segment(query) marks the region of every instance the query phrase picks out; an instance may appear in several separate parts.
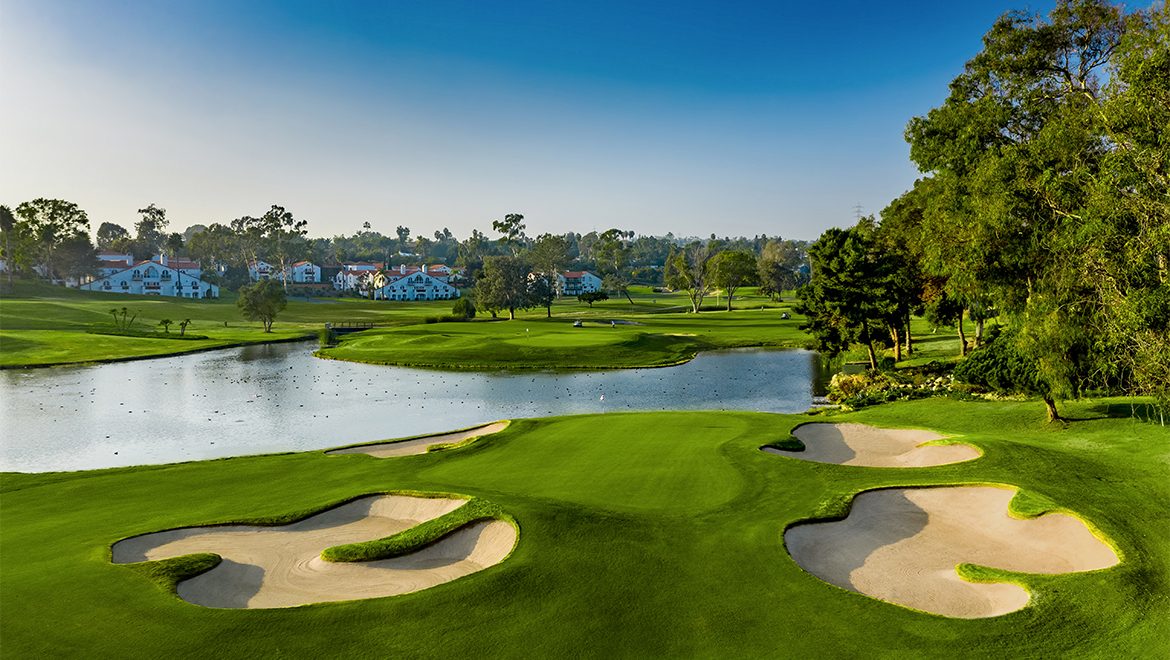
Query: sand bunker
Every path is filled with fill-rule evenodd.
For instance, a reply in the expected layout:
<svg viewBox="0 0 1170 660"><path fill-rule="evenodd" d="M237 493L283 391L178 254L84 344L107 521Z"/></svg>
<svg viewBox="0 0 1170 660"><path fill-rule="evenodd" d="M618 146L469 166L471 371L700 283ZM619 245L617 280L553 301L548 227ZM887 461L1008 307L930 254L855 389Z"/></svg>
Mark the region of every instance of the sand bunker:
<svg viewBox="0 0 1170 660"><path fill-rule="evenodd" d="M1081 521L1063 514L1048 514L1028 521L1011 518L1006 511L1015 490L991 487L949 487L866 491L858 495L846 520L793 526L785 534L785 542L794 560L805 570L835 586L915 609L957 618L979 618L995 616L1021 609L1030 601L1029 593L1017 585L970 583L961 579L955 571L957 564L968 563L1020 572L1053 574L1106 568L1120 562L1113 550L1093 536Z"/></svg>
<svg viewBox="0 0 1170 660"><path fill-rule="evenodd" d="M134 537L113 544L113 563L130 563L204 552L217 553L224 559L218 567L178 584L178 596L194 604L219 608L280 608L319 602L351 600L397 595L422 590L481 570L502 561L516 544L516 528L503 521L481 521L465 527L410 555L371 562L335 563L322 560L319 554L329 547L386 537L459 508L466 500L422 498L388 495L365 497L289 525L274 527L232 526L178 529Z"/></svg>
<svg viewBox="0 0 1170 660"><path fill-rule="evenodd" d="M426 453L428 447L437 444L457 443L472 438L497 433L508 426L508 420L459 432L420 438L353 447L328 451L326 455L333 455L363 453L381 458L413 455Z"/></svg>
<svg viewBox="0 0 1170 660"><path fill-rule="evenodd" d="M833 424L815 423L802 425L791 433L805 444L805 451L795 452L765 446L761 449L768 453L817 462L874 467L926 467L960 462L976 458L981 454L971 445L938 445L919 447L920 443L945 438L933 432L918 430L877 428L860 424Z"/></svg>

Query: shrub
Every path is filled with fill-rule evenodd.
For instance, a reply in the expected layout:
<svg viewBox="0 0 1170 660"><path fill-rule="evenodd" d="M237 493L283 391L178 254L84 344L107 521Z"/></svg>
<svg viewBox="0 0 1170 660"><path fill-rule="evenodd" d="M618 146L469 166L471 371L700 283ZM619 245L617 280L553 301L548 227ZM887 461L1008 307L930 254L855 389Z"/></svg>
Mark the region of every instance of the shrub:
<svg viewBox="0 0 1170 660"><path fill-rule="evenodd" d="M467 318L474 318L476 314L475 306L470 299L461 297L455 303L452 308L452 315Z"/></svg>
<svg viewBox="0 0 1170 660"><path fill-rule="evenodd" d="M1008 332L998 337L990 344L973 352L955 367L954 376L957 381L1006 393L1045 394L1045 385L1039 380L1036 363L1021 353L1016 346L1014 333Z"/></svg>
<svg viewBox="0 0 1170 660"><path fill-rule="evenodd" d="M335 346L337 342L337 336L335 332L332 328L321 328L318 334L320 346L324 348Z"/></svg>

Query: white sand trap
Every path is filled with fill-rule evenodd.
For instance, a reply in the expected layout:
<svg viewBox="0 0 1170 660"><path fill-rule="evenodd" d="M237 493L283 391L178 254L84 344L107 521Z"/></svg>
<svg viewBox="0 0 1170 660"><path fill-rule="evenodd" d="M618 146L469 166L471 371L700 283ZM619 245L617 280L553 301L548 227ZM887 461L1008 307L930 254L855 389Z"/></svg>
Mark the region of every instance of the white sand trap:
<svg viewBox="0 0 1170 660"><path fill-rule="evenodd" d="M455 443L469 439L499 432L508 426L508 420L459 432L420 438L353 447L328 451L326 455L336 455L362 453L381 458L405 456L426 453L428 447L438 444Z"/></svg>
<svg viewBox="0 0 1170 660"><path fill-rule="evenodd" d="M926 467L960 462L979 457L981 452L968 444L920 446L923 442L945 438L933 432L920 430L878 428L860 424L837 424L814 423L803 425L793 430L792 434L806 445L803 452L786 451L772 447L763 447L764 452L816 462L875 467Z"/></svg>
<svg viewBox="0 0 1170 660"><path fill-rule="evenodd" d="M402 594L425 589L481 570L502 561L513 549L517 536L514 526L502 521L483 521L470 525L417 552L397 558L368 562L336 563L323 561L319 554L328 547L383 538L459 508L466 500L434 499L389 495L362 498L289 525L274 527L234 526L177 529L120 540L112 549L114 563L130 563L204 552L220 554L224 561L215 568L178 584L178 595L186 601L203 606L221 608L279 608L319 602L363 599Z"/></svg>
<svg viewBox="0 0 1170 660"><path fill-rule="evenodd" d="M1052 574L1107 568L1120 562L1113 550L1093 536L1083 522L1064 514L1047 514L1032 520L1013 519L1006 511L1015 490L991 487L947 487L866 491L858 495L846 520L793 526L784 534L788 550L797 564L810 573L831 584L889 602L950 617L977 618L997 616L1023 608L1030 600L1028 592L1017 585L1002 583L972 583L962 580L955 571L957 564L968 563L1020 572Z"/></svg>

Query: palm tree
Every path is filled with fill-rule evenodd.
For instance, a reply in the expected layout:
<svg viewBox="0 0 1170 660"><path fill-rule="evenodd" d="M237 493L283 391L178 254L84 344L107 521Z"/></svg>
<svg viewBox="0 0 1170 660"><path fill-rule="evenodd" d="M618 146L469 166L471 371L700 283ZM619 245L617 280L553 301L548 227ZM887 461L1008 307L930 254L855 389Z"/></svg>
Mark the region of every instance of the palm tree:
<svg viewBox="0 0 1170 660"><path fill-rule="evenodd" d="M376 296L376 290L384 286L388 279L388 271L383 267L376 269L371 277L371 282L373 289L373 296Z"/></svg>

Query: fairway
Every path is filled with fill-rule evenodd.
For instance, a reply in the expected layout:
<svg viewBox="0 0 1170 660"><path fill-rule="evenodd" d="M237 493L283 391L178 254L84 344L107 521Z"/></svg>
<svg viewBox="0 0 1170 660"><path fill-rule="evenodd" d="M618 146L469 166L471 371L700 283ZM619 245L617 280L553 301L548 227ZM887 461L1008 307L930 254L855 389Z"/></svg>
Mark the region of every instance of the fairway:
<svg viewBox="0 0 1170 660"><path fill-rule="evenodd" d="M75 473L4 474L0 547L0 614L6 658L83 653L97 657L259 657L389 656L406 657L813 657L1084 658L1166 657L1168 625L1170 436L1164 427L1117 415L1129 406L1088 401L1068 407L1079 420L1063 430L1043 423L1043 404L923 400L831 416L833 422L929 430L982 451L980 458L936 467L877 468L819 463L765 453L759 447L791 437L791 430L816 418L755 413L631 413L520 420L459 449L392 458L312 452ZM284 524L363 495L404 491L444 493L451 497L488 499L513 518L521 533L513 553L501 563L444 584L399 596L263 610L220 610L193 605L174 595L166 570L111 564L111 545L124 538L182 527L216 524ZM1076 514L1112 544L1121 563L1099 570L1043 576L984 568L963 569L973 580L1017 583L1032 594L1026 608L1000 616L969 620L926 614L833 586L803 571L786 551L784 532L796 523L845 517L856 494L877 488L1001 484L1020 490L1009 504L1014 515L1031 518L1047 511Z"/></svg>

